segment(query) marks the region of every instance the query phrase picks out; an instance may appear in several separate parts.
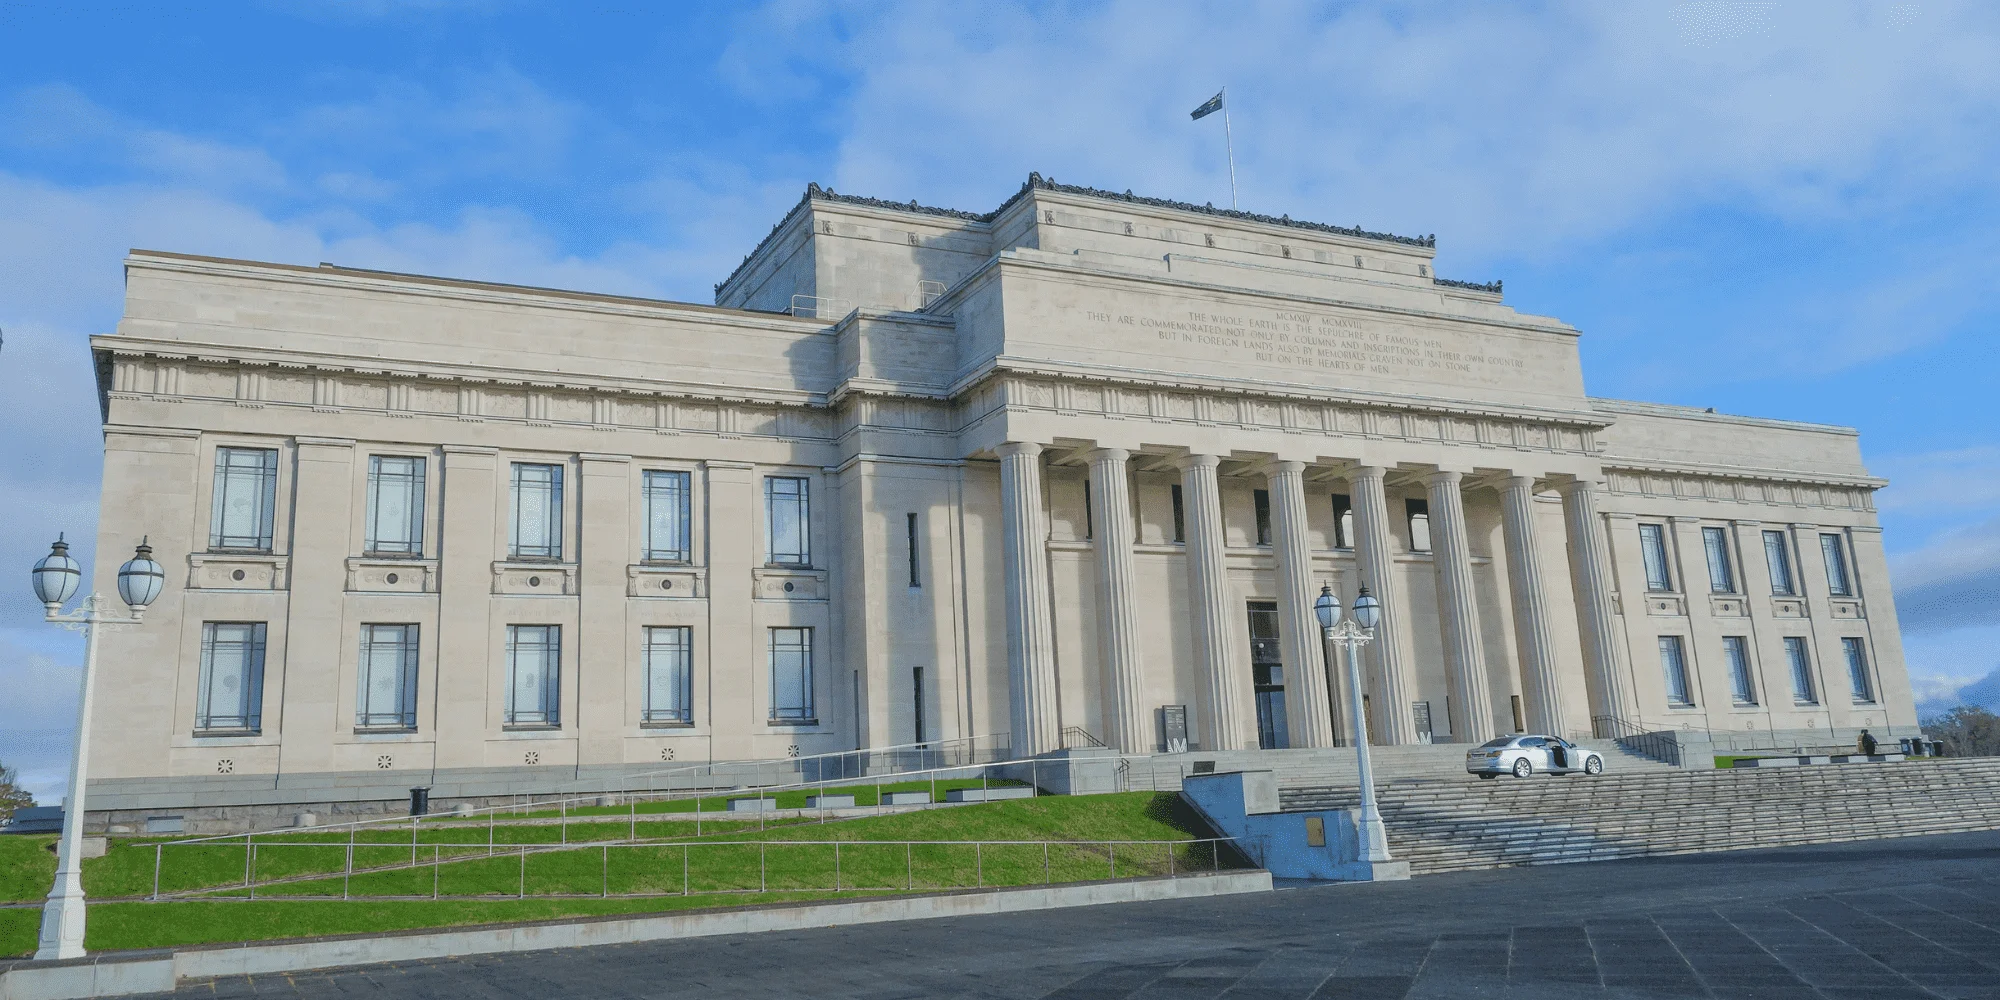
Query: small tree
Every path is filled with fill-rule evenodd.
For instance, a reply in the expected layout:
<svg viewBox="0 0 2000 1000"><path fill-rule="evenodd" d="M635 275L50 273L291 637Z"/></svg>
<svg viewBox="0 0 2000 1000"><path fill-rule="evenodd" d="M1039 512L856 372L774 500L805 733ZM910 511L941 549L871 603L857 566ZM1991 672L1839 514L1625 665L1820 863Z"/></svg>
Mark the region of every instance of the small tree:
<svg viewBox="0 0 2000 1000"><path fill-rule="evenodd" d="M1979 706L1961 705L1925 720L1922 727L1929 737L1942 743L1947 756L2000 756L2000 716Z"/></svg>
<svg viewBox="0 0 2000 1000"><path fill-rule="evenodd" d="M16 809L35 805L34 798L17 784L17 772L0 763L0 823L10 819Z"/></svg>

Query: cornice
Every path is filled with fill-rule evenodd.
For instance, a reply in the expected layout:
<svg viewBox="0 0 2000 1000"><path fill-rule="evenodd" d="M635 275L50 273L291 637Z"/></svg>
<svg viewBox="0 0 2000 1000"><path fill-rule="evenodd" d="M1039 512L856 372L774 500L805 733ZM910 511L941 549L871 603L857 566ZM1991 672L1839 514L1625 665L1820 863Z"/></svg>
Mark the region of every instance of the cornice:
<svg viewBox="0 0 2000 1000"><path fill-rule="evenodd" d="M1601 463L1604 472L1637 475L1679 476L1835 487L1873 491L1888 485L1888 480L1872 476L1822 473L1748 466L1654 462L1619 457L1606 459Z"/></svg>

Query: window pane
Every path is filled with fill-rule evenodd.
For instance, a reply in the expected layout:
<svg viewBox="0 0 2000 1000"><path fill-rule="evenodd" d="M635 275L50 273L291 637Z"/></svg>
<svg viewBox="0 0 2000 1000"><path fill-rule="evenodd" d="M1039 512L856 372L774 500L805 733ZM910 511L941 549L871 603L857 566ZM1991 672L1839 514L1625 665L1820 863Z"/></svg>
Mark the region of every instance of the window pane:
<svg viewBox="0 0 2000 1000"><path fill-rule="evenodd" d="M1733 700L1738 704L1753 705L1757 703L1748 652L1747 637L1725 636L1722 641L1731 676Z"/></svg>
<svg viewBox="0 0 2000 1000"><path fill-rule="evenodd" d="M1864 640L1856 637L1842 638L1854 702L1867 703L1874 701L1867 662Z"/></svg>
<svg viewBox="0 0 2000 1000"><path fill-rule="evenodd" d="M517 558L560 559L562 555L562 470L559 465L517 464L512 465L512 535L510 541L510 554Z"/></svg>
<svg viewBox="0 0 2000 1000"><path fill-rule="evenodd" d="M1268 490L1254 490L1253 498L1256 540L1257 545L1270 545L1272 538L1270 496Z"/></svg>
<svg viewBox="0 0 2000 1000"><path fill-rule="evenodd" d="M362 629L356 726L363 728L416 728L417 645L418 629L417 625L364 625Z"/></svg>
<svg viewBox="0 0 2000 1000"><path fill-rule="evenodd" d="M1664 542L1663 525L1643 524L1639 526L1648 589L1652 591L1668 591L1672 588Z"/></svg>
<svg viewBox="0 0 2000 1000"><path fill-rule="evenodd" d="M644 630L646 685L646 698L642 721L648 723L691 724L691 627L649 627Z"/></svg>
<svg viewBox="0 0 2000 1000"><path fill-rule="evenodd" d="M1702 532L1712 593L1727 594L1736 593L1726 531L1720 527L1703 527Z"/></svg>
<svg viewBox="0 0 2000 1000"><path fill-rule="evenodd" d="M1820 539L1825 562L1830 594L1836 596L1852 596L1852 590L1841 536L1837 534L1821 534Z"/></svg>
<svg viewBox="0 0 2000 1000"><path fill-rule="evenodd" d="M264 623L204 623L200 673L198 684L195 728L199 730L257 731L260 727L265 630Z"/></svg>
<svg viewBox="0 0 2000 1000"><path fill-rule="evenodd" d="M1332 500L1335 516L1336 527L1335 548L1350 549L1354 544L1353 514L1350 495L1334 494Z"/></svg>
<svg viewBox="0 0 2000 1000"><path fill-rule="evenodd" d="M559 726L558 688L560 667L559 626L508 626L506 655L509 672L505 724L521 726Z"/></svg>
<svg viewBox="0 0 2000 1000"><path fill-rule="evenodd" d="M765 481L768 531L768 563L789 565L810 565L809 537L808 484L806 479L791 477L767 477Z"/></svg>
<svg viewBox="0 0 2000 1000"><path fill-rule="evenodd" d="M1791 670L1795 701L1802 704L1813 704L1817 702L1816 692L1812 677L1810 660L1806 639L1802 637L1786 637L1784 641L1788 663Z"/></svg>
<svg viewBox="0 0 2000 1000"><path fill-rule="evenodd" d="M1763 536L1768 566L1771 578L1772 593L1779 595L1791 595L1795 592L1785 535L1782 531L1764 531Z"/></svg>
<svg viewBox="0 0 2000 1000"><path fill-rule="evenodd" d="M397 456L371 456L369 461L367 530L364 548L370 553L422 554L425 460L417 457Z"/></svg>
<svg viewBox="0 0 2000 1000"><path fill-rule="evenodd" d="M1658 641L1663 671L1665 676L1667 701L1671 706L1684 707L1693 705L1684 659L1683 642L1681 636L1661 636Z"/></svg>
<svg viewBox="0 0 2000 1000"><path fill-rule="evenodd" d="M811 661L811 629L778 628L770 630L772 681L772 721L806 722L813 720Z"/></svg>
<svg viewBox="0 0 2000 1000"><path fill-rule="evenodd" d="M1174 483L1171 487L1171 493L1173 528L1172 541L1179 543L1186 543L1185 527L1184 496L1182 486Z"/></svg>
<svg viewBox="0 0 2000 1000"><path fill-rule="evenodd" d="M1428 516L1427 500L1409 499L1406 503L1412 551L1419 552L1431 552L1432 546Z"/></svg>
<svg viewBox="0 0 2000 1000"><path fill-rule="evenodd" d="M687 472L647 471L644 478L644 489L647 527L645 559L659 561L685 562L690 559L690 476Z"/></svg>
<svg viewBox="0 0 2000 1000"><path fill-rule="evenodd" d="M275 500L277 469L277 451L268 449L218 448L216 452L216 471L212 501L211 546L219 548L271 549L272 545L272 528L275 522Z"/></svg>

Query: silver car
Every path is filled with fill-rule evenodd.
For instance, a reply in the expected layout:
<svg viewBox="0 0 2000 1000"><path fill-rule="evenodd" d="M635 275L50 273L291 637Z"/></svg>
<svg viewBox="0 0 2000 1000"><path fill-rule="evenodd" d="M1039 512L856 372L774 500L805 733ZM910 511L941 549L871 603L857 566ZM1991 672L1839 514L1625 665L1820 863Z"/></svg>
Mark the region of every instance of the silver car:
<svg viewBox="0 0 2000 1000"><path fill-rule="evenodd" d="M1506 772L1524 778L1538 771L1557 774L1582 773L1594 776L1603 773L1604 758L1598 753L1555 736L1543 735L1515 735L1496 738L1466 753L1466 770L1482 779L1493 779Z"/></svg>

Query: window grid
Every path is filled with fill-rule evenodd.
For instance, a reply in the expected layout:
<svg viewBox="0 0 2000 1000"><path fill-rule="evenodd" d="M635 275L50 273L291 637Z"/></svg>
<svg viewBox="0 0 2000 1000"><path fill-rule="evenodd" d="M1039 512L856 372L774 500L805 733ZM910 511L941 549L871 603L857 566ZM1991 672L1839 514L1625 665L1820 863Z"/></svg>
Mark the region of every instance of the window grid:
<svg viewBox="0 0 2000 1000"><path fill-rule="evenodd" d="M1723 527L1703 527L1702 534L1712 594L1733 594L1737 592L1726 531Z"/></svg>
<svg viewBox="0 0 2000 1000"><path fill-rule="evenodd" d="M771 722L778 724L813 724L816 720L814 714L812 672L812 628L771 628L770 633L771 692Z"/></svg>
<svg viewBox="0 0 2000 1000"><path fill-rule="evenodd" d="M1819 535L1825 563L1830 595L1840 597L1853 597L1853 588L1841 535L1828 533Z"/></svg>
<svg viewBox="0 0 2000 1000"><path fill-rule="evenodd" d="M765 482L767 517L767 562L778 565L809 566L811 561L809 538L809 482L802 477L766 477Z"/></svg>
<svg viewBox="0 0 2000 1000"><path fill-rule="evenodd" d="M1795 704L1805 705L1818 704L1818 698L1812 676L1810 656L1806 637L1784 637L1784 645L1792 679Z"/></svg>
<svg viewBox="0 0 2000 1000"><path fill-rule="evenodd" d="M563 469L560 465L513 463L511 480L511 502L510 557L516 559L543 560L561 560L563 552Z"/></svg>
<svg viewBox="0 0 2000 1000"><path fill-rule="evenodd" d="M646 523L646 543L643 558L651 562L685 563L691 561L691 476L688 472L648 470L643 475L643 489Z"/></svg>
<svg viewBox="0 0 2000 1000"><path fill-rule="evenodd" d="M1676 635L1658 637L1662 667L1665 678L1667 700L1670 707L1684 708L1694 706L1686 664L1683 637Z"/></svg>
<svg viewBox="0 0 2000 1000"><path fill-rule="evenodd" d="M1732 699L1736 705L1752 706L1757 704L1755 686L1750 662L1747 637L1737 636L1724 636L1722 642L1730 672L1732 688Z"/></svg>
<svg viewBox="0 0 2000 1000"><path fill-rule="evenodd" d="M506 648L508 683L503 722L507 727L526 728L555 728L560 726L559 694L560 674L560 625L509 625L507 629Z"/></svg>
<svg viewBox="0 0 2000 1000"><path fill-rule="evenodd" d="M423 537L425 494L425 458L410 456L370 456L368 469L367 526L364 545L366 553L378 555L422 555Z"/></svg>
<svg viewBox="0 0 2000 1000"><path fill-rule="evenodd" d="M278 452L274 449L221 447L216 449L214 487L211 502L211 548L269 550L273 548Z"/></svg>
<svg viewBox="0 0 2000 1000"><path fill-rule="evenodd" d="M1794 596L1796 592L1789 551L1784 532L1775 530L1767 530L1762 533L1771 582L1772 594L1780 596Z"/></svg>
<svg viewBox="0 0 2000 1000"><path fill-rule="evenodd" d="M684 626L646 627L643 635L646 684L642 723L648 725L692 725L692 628Z"/></svg>
<svg viewBox="0 0 2000 1000"><path fill-rule="evenodd" d="M1665 543L1664 526L1657 524L1641 524L1639 527L1643 560L1648 590L1655 592L1667 592L1673 589Z"/></svg>
<svg viewBox="0 0 2000 1000"><path fill-rule="evenodd" d="M415 730L418 675L419 629L415 624L362 625L356 716L356 728Z"/></svg>
<svg viewBox="0 0 2000 1000"><path fill-rule="evenodd" d="M1848 670L1853 701L1858 704L1872 704L1875 700L1868 665L1864 639L1857 637L1843 637L1842 644Z"/></svg>
<svg viewBox="0 0 2000 1000"><path fill-rule="evenodd" d="M263 623L207 622L203 628L195 728L197 733L257 734L261 728L262 685L267 626Z"/></svg>

